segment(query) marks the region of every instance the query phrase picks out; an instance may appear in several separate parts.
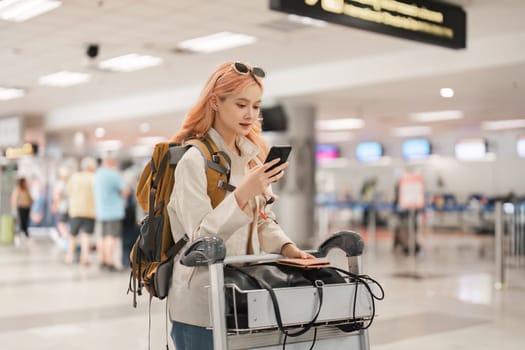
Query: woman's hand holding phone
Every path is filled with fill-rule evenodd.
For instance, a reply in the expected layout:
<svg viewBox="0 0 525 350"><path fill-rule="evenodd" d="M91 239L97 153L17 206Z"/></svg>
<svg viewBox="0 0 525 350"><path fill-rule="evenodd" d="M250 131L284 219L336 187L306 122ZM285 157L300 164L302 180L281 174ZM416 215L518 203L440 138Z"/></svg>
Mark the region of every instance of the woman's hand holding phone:
<svg viewBox="0 0 525 350"><path fill-rule="evenodd" d="M273 169L267 170L279 163L280 159L278 158L257 167L250 169L242 181L233 192L240 208L243 209L251 198L266 192L268 187L271 183L276 182L284 176L284 170L288 166L288 162L279 165Z"/></svg>
<svg viewBox="0 0 525 350"><path fill-rule="evenodd" d="M275 159L279 159L279 162L271 166L267 171L273 170L273 168L277 166L286 162L290 154L292 147L288 145L284 146L272 146L269 151L267 157L264 163L268 163Z"/></svg>

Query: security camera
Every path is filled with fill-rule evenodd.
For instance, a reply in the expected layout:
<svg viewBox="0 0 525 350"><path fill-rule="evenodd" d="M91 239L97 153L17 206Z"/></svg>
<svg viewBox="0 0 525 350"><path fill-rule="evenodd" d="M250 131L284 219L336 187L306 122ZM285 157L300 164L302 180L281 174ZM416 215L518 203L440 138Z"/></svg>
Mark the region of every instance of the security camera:
<svg viewBox="0 0 525 350"><path fill-rule="evenodd" d="M93 59L97 57L99 52L99 45L97 44L89 44L87 47L86 51L86 55L91 59Z"/></svg>

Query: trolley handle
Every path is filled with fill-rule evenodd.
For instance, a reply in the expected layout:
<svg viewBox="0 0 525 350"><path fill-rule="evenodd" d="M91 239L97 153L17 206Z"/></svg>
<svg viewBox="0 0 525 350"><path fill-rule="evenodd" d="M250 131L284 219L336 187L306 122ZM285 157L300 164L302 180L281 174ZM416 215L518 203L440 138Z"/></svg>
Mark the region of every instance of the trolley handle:
<svg viewBox="0 0 525 350"><path fill-rule="evenodd" d="M224 261L224 265L233 264L247 263L262 262L266 262L278 260L283 258L283 256L279 254L263 254L261 255L243 255L227 257Z"/></svg>
<svg viewBox="0 0 525 350"><path fill-rule="evenodd" d="M226 256L226 248L223 239L217 236L205 236L193 242L182 254L180 261L183 265L190 267L201 266L205 266L223 262Z"/></svg>
<svg viewBox="0 0 525 350"><path fill-rule="evenodd" d="M362 255L364 247L364 243L359 233L352 231L341 231L331 236L323 242L320 246L316 255L318 257L326 257L329 251L334 248L338 248L344 251L347 257L354 257Z"/></svg>
<svg viewBox="0 0 525 350"><path fill-rule="evenodd" d="M205 236L193 242L187 250L181 255L181 263L186 266L204 266L218 263L229 264L249 263L253 262L274 261L284 257L279 254L245 255L226 257L226 248L223 240L217 236ZM364 244L360 235L353 231L340 231L327 239L322 243L317 251L307 251L317 257L326 257L328 253L331 249L338 248L344 251L347 257L353 257L362 255Z"/></svg>

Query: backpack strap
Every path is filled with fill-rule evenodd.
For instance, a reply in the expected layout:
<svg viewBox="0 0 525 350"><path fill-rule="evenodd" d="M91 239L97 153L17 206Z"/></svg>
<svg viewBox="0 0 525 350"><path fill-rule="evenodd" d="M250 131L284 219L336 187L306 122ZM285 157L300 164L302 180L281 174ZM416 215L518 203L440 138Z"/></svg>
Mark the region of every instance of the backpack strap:
<svg viewBox="0 0 525 350"><path fill-rule="evenodd" d="M206 137L202 139L201 138L202 143L207 147L208 151L212 156L212 161L215 163L220 164L220 157L222 156L225 160L228 165L228 177L229 175L229 171L231 167L231 159L226 152L218 150L218 148L210 137Z"/></svg>
<svg viewBox="0 0 525 350"><path fill-rule="evenodd" d="M151 184L149 202L149 213L150 217L154 217L155 208L156 192L157 194L158 185L162 177L162 175L166 169L170 158L170 154L166 153L162 159L157 170L153 158L150 163L151 167L151 173L156 175Z"/></svg>
<svg viewBox="0 0 525 350"><path fill-rule="evenodd" d="M224 168L220 165L224 163L224 162L221 162L221 157L222 157L227 165L226 172L227 181L220 179L217 184L218 187L229 192L232 192L237 188L229 183L231 172L231 159L226 152L218 150L218 148L209 136L202 139L203 144L208 148L208 150L212 156L211 163L210 160L208 166L224 174Z"/></svg>
<svg viewBox="0 0 525 350"><path fill-rule="evenodd" d="M178 252L184 247L189 240L189 236L187 234L183 234L185 235L179 240L170 248L165 252L167 259L171 259L175 257Z"/></svg>
<svg viewBox="0 0 525 350"><path fill-rule="evenodd" d="M209 136L199 139L188 140L187 144L197 147L205 160L205 168L207 180L207 191L211 201L212 207L215 208L224 198L227 191L232 193L235 189L235 187L229 183L231 171L231 158L224 152L219 150L217 146Z"/></svg>
<svg viewBox="0 0 525 350"><path fill-rule="evenodd" d="M210 137L207 137L200 140L206 147L207 150L210 157L206 159L206 166L226 175L229 183L230 176L231 166L231 160L229 156L227 156L225 152L217 150L218 148ZM225 159L222 162L221 155Z"/></svg>

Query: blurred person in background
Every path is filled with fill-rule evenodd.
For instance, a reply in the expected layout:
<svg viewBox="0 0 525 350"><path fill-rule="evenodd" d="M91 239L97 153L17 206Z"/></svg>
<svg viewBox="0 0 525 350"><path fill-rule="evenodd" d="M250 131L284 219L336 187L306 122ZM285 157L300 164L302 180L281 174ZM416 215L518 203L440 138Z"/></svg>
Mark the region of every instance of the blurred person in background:
<svg viewBox="0 0 525 350"><path fill-rule="evenodd" d="M100 246L101 254L101 268L111 271L118 270L114 265L114 251L117 238L122 238L122 221L125 216L125 204L124 200L130 192L117 168L117 162L115 158L110 155L106 155L103 159L102 164L97 171L95 175L95 198L96 218L102 234Z"/></svg>
<svg viewBox="0 0 525 350"><path fill-rule="evenodd" d="M393 204L394 210L394 214L396 217L393 233L394 234L393 241L393 249L400 248L404 254L408 256L410 252L410 222L409 218L410 214L409 210L400 207L400 196L401 178L399 175L395 185L394 200ZM416 237L416 241L414 249L416 254L420 251L421 247L418 241L418 222L417 220L418 210L415 210L414 215L414 219L412 225L412 229ZM443 196L441 196L443 201L444 201Z"/></svg>
<svg viewBox="0 0 525 350"><path fill-rule="evenodd" d="M55 184L53 193L51 210L54 216L56 221L56 227L62 239L65 240L68 238L69 234L68 223L69 219L68 208L68 200L66 188L67 183L71 174L70 168L66 166L61 166L58 171L58 180Z"/></svg>
<svg viewBox="0 0 525 350"><path fill-rule="evenodd" d="M122 221L122 264L124 268L130 268L130 256L131 250L133 245L140 233L140 228L137 222L137 218L136 211L137 204L134 191L130 190L125 200L125 215Z"/></svg>
<svg viewBox="0 0 525 350"><path fill-rule="evenodd" d="M17 180L17 184L12 193L11 198L11 205L13 212L15 212L18 218L19 226L20 229L24 234L26 238L29 238L29 234L28 230L30 211L33 201L32 197L29 191L26 179L22 177ZM15 245L19 245L20 239L17 234L15 237Z"/></svg>
<svg viewBox="0 0 525 350"><path fill-rule="evenodd" d="M97 163L95 159L91 157L84 157L81 162L81 170L71 175L66 187L69 201L70 233L68 253L65 260L66 264L72 264L74 260L76 248L76 237L81 234L80 264L86 266L89 264L89 253L91 236L94 234L95 218L94 179L94 173L97 167Z"/></svg>
<svg viewBox="0 0 525 350"><path fill-rule="evenodd" d="M49 194L49 187L45 180L39 175L36 174L31 177L31 189L30 191L33 195L33 202L30 213L30 225L34 227L46 227L51 226L53 221L52 214L50 210L51 206L51 198Z"/></svg>
<svg viewBox="0 0 525 350"><path fill-rule="evenodd" d="M138 177L142 168L134 166L133 162L128 160L122 163L121 169L125 184L129 190L127 197L125 199L125 215L122 221L122 265L125 269L130 267L130 255L132 247L137 238L140 233L140 229L137 220L137 202L135 196L135 191L133 190L136 186L138 181Z"/></svg>
<svg viewBox="0 0 525 350"><path fill-rule="evenodd" d="M373 177L365 181L362 186L360 196L361 196L361 200L364 204L363 219L363 226L367 227L370 220L370 215L375 215L374 205L377 186L377 178Z"/></svg>

